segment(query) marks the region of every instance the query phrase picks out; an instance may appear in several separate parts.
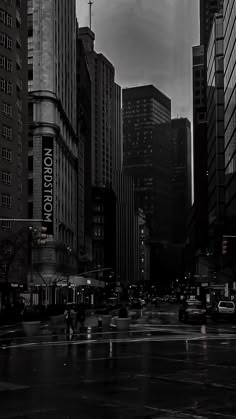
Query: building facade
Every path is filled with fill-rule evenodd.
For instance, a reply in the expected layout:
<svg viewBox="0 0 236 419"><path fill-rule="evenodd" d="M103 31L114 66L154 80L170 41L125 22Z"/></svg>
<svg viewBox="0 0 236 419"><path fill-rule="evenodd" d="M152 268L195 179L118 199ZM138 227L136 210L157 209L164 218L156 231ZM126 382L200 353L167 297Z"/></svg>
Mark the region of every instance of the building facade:
<svg viewBox="0 0 236 419"><path fill-rule="evenodd" d="M224 3L224 15L223 19L224 29L224 89L225 111L225 121L224 125L225 149L225 207L226 223L235 227L236 225L236 144L236 131L235 127L236 107L236 99L235 95L236 87L235 59L236 51L235 37L236 19L236 6L234 0L226 0Z"/></svg>
<svg viewBox="0 0 236 419"><path fill-rule="evenodd" d="M195 250L199 250L204 252L207 246L208 239L207 218L207 208L206 204L208 195L207 159L207 126L206 103L206 95L205 88L206 84L205 77L205 50L204 45L201 45L193 47L193 179L194 191L195 225L196 232L195 237L195 242L194 246Z"/></svg>
<svg viewBox="0 0 236 419"><path fill-rule="evenodd" d="M143 211L144 210L138 209L138 213L139 233L139 267L140 271L139 278L140 276L140 281L145 282L150 280L150 245L149 241L150 237L150 232L146 222L146 218Z"/></svg>
<svg viewBox="0 0 236 419"><path fill-rule="evenodd" d="M188 215L191 205L191 122L186 118L178 118L176 119L172 119L171 124L172 161L172 181L171 179L172 187L172 214L173 232L172 239L173 243L180 243L184 244L186 240L187 222Z"/></svg>
<svg viewBox="0 0 236 419"><path fill-rule="evenodd" d="M91 150L92 146L91 141L92 132L91 93L91 80L86 53L83 42L78 35L77 40L77 104L78 122L79 152L80 160L78 165L79 175L78 179L79 185L79 200L78 204L81 217L78 223L78 227L80 228L79 243L79 250L80 272L85 271L92 260L92 180L91 176L92 172L92 157Z"/></svg>
<svg viewBox="0 0 236 419"><path fill-rule="evenodd" d="M27 252L28 224L19 222L12 223L7 219L27 219L27 152L28 148L27 133L27 58L27 3L16 0L7 1L0 0L0 7L0 177L0 218L6 218L6 221L0 221L0 306L1 304L1 294L7 292L7 288L12 283L26 283L27 277Z"/></svg>
<svg viewBox="0 0 236 419"><path fill-rule="evenodd" d="M29 145L28 166L29 170L28 187L28 210L29 218L43 219L47 230L47 242L46 246L34 249L33 260L34 280L52 282L57 281L61 276L70 274L77 271L78 251L78 148L77 123L76 48L76 18L75 1L66 2L50 0L42 4L41 0L30 0L28 4L28 79L29 101Z"/></svg>
<svg viewBox="0 0 236 419"><path fill-rule="evenodd" d="M129 284L134 284L140 280L140 267L139 263L140 253L139 238L140 240L139 231L139 224L138 215L135 209L134 194L134 182L132 178L126 175L123 171L118 170L113 173L113 186L116 196L116 274L117 282L126 286Z"/></svg>
<svg viewBox="0 0 236 419"><path fill-rule="evenodd" d="M214 19L211 34L209 40L207 56L207 109L208 131L208 217L209 229L214 231L214 228L223 223L224 219L225 196L224 192L225 186L225 172L224 149L224 82L223 31L223 16L218 14Z"/></svg>

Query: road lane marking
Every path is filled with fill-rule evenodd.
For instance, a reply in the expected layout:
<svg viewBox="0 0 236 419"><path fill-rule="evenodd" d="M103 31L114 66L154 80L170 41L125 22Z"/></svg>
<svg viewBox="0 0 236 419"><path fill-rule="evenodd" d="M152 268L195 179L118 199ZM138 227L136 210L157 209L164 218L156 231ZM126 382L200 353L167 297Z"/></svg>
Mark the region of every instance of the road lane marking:
<svg viewBox="0 0 236 419"><path fill-rule="evenodd" d="M152 407L154 406L145 405L144 408L150 410L155 411L161 413L169 414L173 417L177 419L185 418L189 419L190 417L190 415L181 411L177 410L173 410L160 408ZM191 414L191 419L209 419L205 416L195 415ZM176 416L177 414L179 416ZM174 414L175 416L173 416Z"/></svg>
<svg viewBox="0 0 236 419"><path fill-rule="evenodd" d="M11 345L2 345L1 349L5 349L25 347L34 347L55 346L78 345L82 345L84 344L89 345L94 343L98 344L115 343L122 343L155 342L169 342L173 341L186 342L192 345L196 345L200 346L200 342L205 342L222 340L236 340L236 336L228 335L210 335L212 336L196 334L189 335L174 335L167 336L167 335L156 337L158 336L145 336L136 338L127 336L127 337L115 339L116 338L98 339L91 339L72 341L74 340L62 341L54 341L32 342L22 343ZM213 347L212 345L208 345L209 347ZM219 348L219 346L216 347Z"/></svg>
<svg viewBox="0 0 236 419"><path fill-rule="evenodd" d="M207 363L196 361L193 359L182 359L178 358L164 357L156 355L150 355L151 360L152 359L156 359L165 360L169 362L180 362L193 364L206 366L207 367L214 367L228 369L228 368L233 369L235 369L236 367L236 366L228 365L224 365L211 363ZM195 354L193 351L192 354Z"/></svg>

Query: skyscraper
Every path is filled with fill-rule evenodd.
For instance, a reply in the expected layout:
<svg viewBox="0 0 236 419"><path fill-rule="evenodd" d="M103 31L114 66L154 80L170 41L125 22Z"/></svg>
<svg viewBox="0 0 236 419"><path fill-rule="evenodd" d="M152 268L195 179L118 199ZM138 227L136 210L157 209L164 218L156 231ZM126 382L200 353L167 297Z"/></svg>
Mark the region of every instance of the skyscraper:
<svg viewBox="0 0 236 419"><path fill-rule="evenodd" d="M135 204L137 209L140 208L144 210L149 226L151 226L154 213L155 187L155 170L156 164L154 152L156 139L154 131L158 125L165 124L170 122L171 114L171 100L159 90L152 85L123 89L123 130L124 152L124 169L126 174L133 177L135 188Z"/></svg>
<svg viewBox="0 0 236 419"><path fill-rule="evenodd" d="M236 98L235 94L236 88L236 77L234 68L236 49L235 39L236 17L236 5L234 0L226 0L224 3L224 15L223 19L224 25L224 76L225 110L224 135L225 139L225 203L226 221L231 227L231 235L236 226L236 156L236 134L235 129L236 107Z"/></svg>
<svg viewBox="0 0 236 419"><path fill-rule="evenodd" d="M193 155L194 199L195 221L195 230L196 230L194 247L203 251L207 246L207 207L206 205L208 193L207 162L207 117L206 113L205 68L205 60L204 56L205 52L203 44L198 46L193 47Z"/></svg>
<svg viewBox="0 0 236 419"><path fill-rule="evenodd" d="M113 153L114 140L116 127L114 110L117 91L115 84L115 69L111 62L102 54L95 51L94 46L95 35L88 27L78 29L80 38L83 42L86 52L90 71L92 86L92 184L96 186L111 185L112 183Z"/></svg>
<svg viewBox="0 0 236 419"><path fill-rule="evenodd" d="M45 2L36 0L28 2L28 45L29 129L29 155L28 159L29 169L28 189L29 193L28 207L29 217L43 219L47 228L47 243L45 247L35 249L33 256L34 271L36 276L38 270L47 281L52 283L58 276L76 271L77 267L78 243L78 181L78 148L77 125L76 52L76 19L75 0L68 2L57 1L57 8L53 0Z"/></svg>
<svg viewBox="0 0 236 419"><path fill-rule="evenodd" d="M18 1L5 1L0 2L0 141L0 218L14 218L18 219L27 218L27 152L28 148L27 139L27 3ZM13 223L7 220L0 222L0 306L1 304L1 291L6 290L1 282L7 280L10 287L10 282L25 282L27 261L27 224Z"/></svg>
<svg viewBox="0 0 236 419"><path fill-rule="evenodd" d="M225 186L225 172L224 149L224 84L223 31L223 19L222 15L216 14L214 18L211 34L209 40L207 55L207 109L208 131L208 221L210 229L218 224L223 223L225 200L224 192Z"/></svg>

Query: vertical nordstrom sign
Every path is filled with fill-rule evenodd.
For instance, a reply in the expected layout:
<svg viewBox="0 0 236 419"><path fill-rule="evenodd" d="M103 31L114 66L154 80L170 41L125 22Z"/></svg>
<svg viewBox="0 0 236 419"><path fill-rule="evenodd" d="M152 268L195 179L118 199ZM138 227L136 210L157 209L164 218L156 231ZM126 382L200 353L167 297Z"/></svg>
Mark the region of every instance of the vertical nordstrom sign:
<svg viewBox="0 0 236 419"><path fill-rule="evenodd" d="M53 137L42 137L42 217L45 223L45 227L47 227L47 234L53 234Z"/></svg>

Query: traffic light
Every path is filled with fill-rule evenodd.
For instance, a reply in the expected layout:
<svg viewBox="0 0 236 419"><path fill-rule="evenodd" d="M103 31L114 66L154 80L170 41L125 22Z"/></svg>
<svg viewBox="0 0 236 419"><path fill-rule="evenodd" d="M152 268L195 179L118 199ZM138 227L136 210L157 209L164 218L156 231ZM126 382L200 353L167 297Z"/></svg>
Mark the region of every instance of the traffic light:
<svg viewBox="0 0 236 419"><path fill-rule="evenodd" d="M227 240L223 238L222 245L222 255L226 255L228 252L228 240Z"/></svg>
<svg viewBox="0 0 236 419"><path fill-rule="evenodd" d="M30 228L31 234L31 238L32 246L42 246L46 244L46 240L47 236L46 231L47 233L47 227L41 226L32 228Z"/></svg>
<svg viewBox="0 0 236 419"><path fill-rule="evenodd" d="M42 246L46 244L47 234L46 235L47 229L47 227L41 226L39 228L39 237L37 241L37 244L40 246Z"/></svg>

